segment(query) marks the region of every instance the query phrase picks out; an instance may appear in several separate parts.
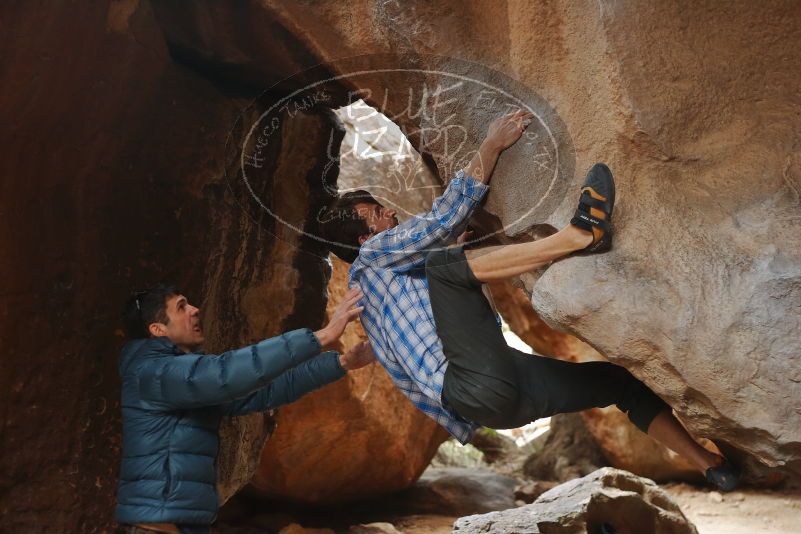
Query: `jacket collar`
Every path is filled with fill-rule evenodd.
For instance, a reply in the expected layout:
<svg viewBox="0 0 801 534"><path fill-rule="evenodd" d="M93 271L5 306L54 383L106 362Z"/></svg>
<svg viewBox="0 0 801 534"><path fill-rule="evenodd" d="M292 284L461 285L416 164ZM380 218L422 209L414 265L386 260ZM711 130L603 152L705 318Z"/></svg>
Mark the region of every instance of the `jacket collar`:
<svg viewBox="0 0 801 534"><path fill-rule="evenodd" d="M124 374L128 366L134 361L141 358L150 358L186 354L166 336L155 337L135 339L128 342L122 347L119 363L120 374Z"/></svg>
<svg viewBox="0 0 801 534"><path fill-rule="evenodd" d="M147 340L150 346L150 351L168 353L176 355L181 355L186 354L181 349L166 336L162 336L158 337L152 337Z"/></svg>

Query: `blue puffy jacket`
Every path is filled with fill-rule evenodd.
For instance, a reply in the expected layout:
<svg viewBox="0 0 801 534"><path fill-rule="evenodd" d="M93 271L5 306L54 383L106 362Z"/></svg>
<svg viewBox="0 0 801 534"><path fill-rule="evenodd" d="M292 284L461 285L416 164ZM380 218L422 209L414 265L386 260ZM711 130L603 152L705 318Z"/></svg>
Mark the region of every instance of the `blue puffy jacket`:
<svg viewBox="0 0 801 534"><path fill-rule="evenodd" d="M222 416L262 411L292 402L304 394L340 378L345 374L334 351L320 354L321 347L315 335L309 329L300 329L218 356L185 353L165 337L134 340L124 346L120 360L122 387L123 444L116 514L119 523L162 523L212 524L219 506L216 485L216 458L218 450L218 429Z"/></svg>

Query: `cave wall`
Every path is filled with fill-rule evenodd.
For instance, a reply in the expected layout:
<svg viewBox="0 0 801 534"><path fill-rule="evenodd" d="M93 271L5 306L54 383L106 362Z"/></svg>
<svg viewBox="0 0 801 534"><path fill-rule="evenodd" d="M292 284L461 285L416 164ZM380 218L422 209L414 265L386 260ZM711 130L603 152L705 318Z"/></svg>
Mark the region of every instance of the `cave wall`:
<svg viewBox="0 0 801 534"><path fill-rule="evenodd" d="M119 314L130 291L159 280L174 280L202 311L209 352L218 351L302 326L318 326L324 318L325 290L330 270L318 243L283 241L269 222L248 205L251 197L225 175L230 158L225 145L240 112L259 90L242 83L227 83L174 61L149 2L123 1L84 3L50 3L46 9L32 4L4 5L1 12L3 67L0 71L0 108L3 116L0 209L3 218L0 260L0 334L5 350L0 366L3 430L0 436L0 503L5 529L22 531L91 532L111 529L120 447L118 352L123 343ZM250 478L270 425L261 414L226 424L220 460L221 492L225 498ZM264 190L279 189L276 204L282 213L303 223L324 197L304 189L303 167L273 168L278 184L267 178L256 186ZM319 148L304 131L288 128L282 139L312 168ZM299 121L318 122L320 117L299 117Z"/></svg>
<svg viewBox="0 0 801 534"><path fill-rule="evenodd" d="M309 109L285 121L264 155L264 165L245 186L237 161L248 127L291 86L271 87L274 82L303 69L314 58L278 25L272 25L270 53L259 59L259 75L209 58L181 42L181 31L170 32L171 12L149 2L122 0L79 7L54 3L45 14L32 5L2 7L4 64L0 102L7 127L3 129L2 232L2 336L7 352L0 366L4 394L0 507L7 528L29 531L106 531L111 529L120 449L117 354L124 341L119 322L120 307L131 291L158 280L174 280L202 311L208 351L214 352L301 327L318 327L324 320L330 267L325 246L312 237L320 207L329 200L326 183L335 181L338 168L330 165L344 131L326 109ZM330 447L296 439L313 417L326 418L328 444L351 438L350 449L368 444L360 470L369 464L379 475L371 480L353 472L344 474L345 484L360 479L368 483L354 494L403 487L418 477L446 434L403 399L374 367L328 391L320 391L293 410L225 421L218 464L223 501L249 481L258 467L264 441L275 429L274 442L315 445L319 461L330 461ZM274 446L283 456L270 456L271 482L300 478L293 458L307 458L311 450ZM236 11L224 28L264 31L268 20ZM331 399L370 416L343 426L331 418ZM329 486L298 490L279 485L282 494L312 499L331 494L337 477L325 477ZM396 454L410 442L421 444L418 453L388 467L377 453ZM175 5L182 20L204 23L203 13L194 18L191 4ZM330 106L345 102L341 89L333 86ZM388 446L403 428L407 439ZM394 414L395 425L374 425ZM366 387L371 393L366 410L361 397Z"/></svg>

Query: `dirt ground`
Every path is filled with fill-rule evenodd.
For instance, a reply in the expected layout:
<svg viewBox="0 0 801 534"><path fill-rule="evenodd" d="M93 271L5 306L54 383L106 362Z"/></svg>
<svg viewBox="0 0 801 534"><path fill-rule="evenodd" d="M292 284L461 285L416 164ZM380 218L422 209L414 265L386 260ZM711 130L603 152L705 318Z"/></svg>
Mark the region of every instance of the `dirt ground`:
<svg viewBox="0 0 801 534"><path fill-rule="evenodd" d="M744 490L725 494L703 490L684 484L672 484L662 486L674 499L688 518L694 523L700 534L801 534L801 491Z"/></svg>
<svg viewBox="0 0 801 534"><path fill-rule="evenodd" d="M661 485L677 503L685 514L695 525L700 534L801 534L801 490L745 490L724 494L684 484ZM456 517L433 515L410 515L396 518L370 518L369 521L389 521L403 534L450 534ZM227 528L220 524L219 533L253 534L266 531L258 528ZM346 532L347 529L327 530L323 532ZM352 524L359 524L359 518L353 518Z"/></svg>

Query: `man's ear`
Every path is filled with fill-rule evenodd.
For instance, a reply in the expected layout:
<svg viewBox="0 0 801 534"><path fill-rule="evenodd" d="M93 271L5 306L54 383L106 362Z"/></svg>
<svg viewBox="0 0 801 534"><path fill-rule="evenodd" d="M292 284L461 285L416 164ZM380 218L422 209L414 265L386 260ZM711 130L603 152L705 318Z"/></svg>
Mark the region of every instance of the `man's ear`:
<svg viewBox="0 0 801 534"><path fill-rule="evenodd" d="M359 236L358 241L360 246L364 244L372 235L373 234L364 234Z"/></svg>
<svg viewBox="0 0 801 534"><path fill-rule="evenodd" d="M161 323L155 322L148 325L148 330L151 335L155 337L161 337L167 335L166 329L166 325Z"/></svg>

